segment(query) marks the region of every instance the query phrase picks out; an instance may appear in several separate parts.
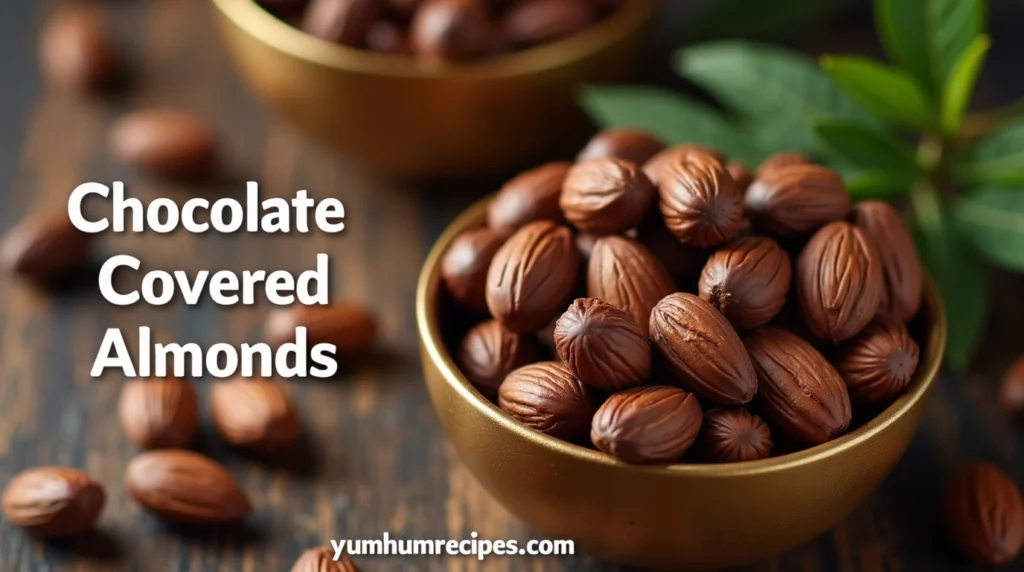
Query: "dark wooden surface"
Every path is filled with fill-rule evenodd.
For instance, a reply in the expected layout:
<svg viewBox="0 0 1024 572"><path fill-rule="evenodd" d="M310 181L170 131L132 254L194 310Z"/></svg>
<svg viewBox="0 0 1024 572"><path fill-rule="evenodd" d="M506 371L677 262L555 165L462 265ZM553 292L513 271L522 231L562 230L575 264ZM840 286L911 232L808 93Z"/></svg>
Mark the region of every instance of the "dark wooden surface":
<svg viewBox="0 0 1024 572"><path fill-rule="evenodd" d="M94 534L65 543L43 544L0 520L0 571L286 571L301 550L334 538L375 538L385 531L407 538L465 538L472 530L487 538L531 539L537 535L507 514L474 481L452 452L429 404L419 368L413 306L414 285L423 256L444 225L488 186L466 191L459 185L402 185L364 176L272 118L243 89L216 39L204 0L97 1L113 22L135 72L130 90L109 99L85 101L50 93L39 84L34 60L36 27L54 2L5 1L0 26L0 225L6 230L26 213L63 207L67 194L80 182L124 180L138 198L241 192L247 179L260 181L264 194L288 196L298 189L344 199L348 225L343 235L271 238L248 235L105 236L98 254L137 253L147 269L286 268L296 270L311 267L316 252L331 253L333 285L340 296L365 302L381 317L380 351L348 367L339 381L290 383L305 424L307 441L289 462L270 467L227 449L211 434L207 412L199 448L221 460L236 474L257 508L247 527L200 532L169 529L141 512L125 494L121 471L136 450L123 436L114 418L121 378L89 379L88 371L106 327L120 327L131 341L140 325L152 326L157 342L239 343L260 339L264 308L222 308L215 305L117 308L103 301L94 283L67 295L48 296L8 280L0 280L0 483L30 465L57 464L82 467L107 485L109 501ZM921 432L891 478L858 512L817 540L750 570L922 571L967 569L941 534L938 507L940 484L945 474L966 457L987 457L1021 480L1022 429L994 407L997 377L1015 354L1023 352L1024 280L995 272L994 311L987 343L970 376L945 375L934 394ZM105 151L106 128L121 112L154 104L187 108L211 120L225 136L230 169L225 181L198 189L147 179L110 162ZM469 558L364 558L363 570L618 571L584 555L564 558L492 558L483 565ZM1004 50L993 65L1008 72L1018 65ZM204 394L211 380L196 381Z"/></svg>

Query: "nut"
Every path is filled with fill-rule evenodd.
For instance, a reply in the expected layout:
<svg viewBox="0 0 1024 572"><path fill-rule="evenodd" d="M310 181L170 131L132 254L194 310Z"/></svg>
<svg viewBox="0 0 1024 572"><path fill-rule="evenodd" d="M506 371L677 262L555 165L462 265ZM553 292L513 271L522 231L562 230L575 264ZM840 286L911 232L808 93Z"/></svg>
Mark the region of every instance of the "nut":
<svg viewBox="0 0 1024 572"><path fill-rule="evenodd" d="M52 85L65 90L80 92L93 91L108 87L117 79L119 64L118 57L107 27L99 13L94 10L76 6L64 6L53 13L41 30L39 54L41 69L47 81Z"/></svg>
<svg viewBox="0 0 1024 572"><path fill-rule="evenodd" d="M486 301L491 314L512 332L525 333L545 327L566 306L575 287L579 269L579 254L572 231L549 220L528 224L515 233L496 253L487 274Z"/></svg>
<svg viewBox="0 0 1024 572"><path fill-rule="evenodd" d="M110 152L116 159L129 165L161 175L176 177L198 177L208 175L216 166L218 153L216 136L206 123L184 112L166 109L154 109L129 114L117 120L110 132Z"/></svg>
<svg viewBox="0 0 1024 572"><path fill-rule="evenodd" d="M269 344L276 346L295 341L295 329L304 326L307 330L307 342L310 346L322 343L328 343L336 345L336 355L340 357L351 357L366 351L374 342L377 328L374 316L364 308L353 303L341 301L335 301L326 306L318 305L314 306L296 305L286 308L278 308L269 313L265 324L264 335Z"/></svg>
<svg viewBox="0 0 1024 572"><path fill-rule="evenodd" d="M126 487L130 495L147 510L167 520L184 524L224 524L241 520L251 512L251 506L247 497L235 480L221 465L206 457L193 452L177 449L169 449L142 453L130 461L125 472Z"/></svg>
<svg viewBox="0 0 1024 572"><path fill-rule="evenodd" d="M1024 542L1024 504L1020 491L1014 481L992 464L976 461L967 464L952 477L945 489L943 503L945 522L950 535L966 557L979 564L996 566L1010 563L1017 557Z"/></svg>
<svg viewBox="0 0 1024 572"><path fill-rule="evenodd" d="M441 275L448 292L466 308L476 312L485 312L487 308L485 294L486 276L493 257L504 241L502 237L488 228L478 228L463 233L452 242L441 261Z"/></svg>
<svg viewBox="0 0 1024 572"><path fill-rule="evenodd" d="M580 151L576 158L578 162L590 159L610 157L622 159L636 164L642 165L663 149L664 145L660 140L643 131L627 128L603 130L590 139L586 146Z"/></svg>
<svg viewBox="0 0 1024 572"><path fill-rule="evenodd" d="M575 34L590 26L597 18L597 12L588 0L521 0L514 5L502 19L502 35L515 47L529 47L562 39Z"/></svg>
<svg viewBox="0 0 1024 572"><path fill-rule="evenodd" d="M628 313L606 302L591 298L582 298L574 301L567 311L558 319L554 333L554 341L558 355L572 374L585 384L605 392L613 392L638 384L646 379L651 370L651 352L646 333L640 329Z"/></svg>
<svg viewBox="0 0 1024 572"><path fill-rule="evenodd" d="M817 336L837 343L851 338L863 329L875 316L882 298L884 283L877 249L863 231L846 222L834 222L824 227L813 236L804 248L797 262L796 281L801 313L809 329Z"/></svg>
<svg viewBox="0 0 1024 572"><path fill-rule="evenodd" d="M842 180L836 172L824 167L807 164L797 164L779 168L774 168L760 175L749 187L744 198L746 212L755 227L761 231L779 237L801 237L809 235L827 223L844 219L850 210L850 200Z"/></svg>
<svg viewBox="0 0 1024 572"><path fill-rule="evenodd" d="M676 284L686 284L695 281L707 259L707 255L704 250L683 244L665 227L664 220L655 208L652 212L637 229L637 240L651 252L667 271Z"/></svg>
<svg viewBox="0 0 1024 572"><path fill-rule="evenodd" d="M307 550L300 556L294 564L290 572L359 572L359 568L346 556L342 556L340 560L334 561L334 554L332 550L324 547L320 547Z"/></svg>
<svg viewBox="0 0 1024 572"><path fill-rule="evenodd" d="M458 353L458 364L462 371L474 386L489 399L495 399L500 385L511 371L539 360L544 353L535 337L529 334L518 334L510 332L495 319L477 325L470 330L461 341Z"/></svg>
<svg viewBox="0 0 1024 572"><path fill-rule="evenodd" d="M83 472L72 468L49 466L29 469L18 474L9 482L2 496L3 513L8 522L39 536L55 538L74 536L85 532L90 529L104 507L106 495L102 485Z"/></svg>
<svg viewBox="0 0 1024 572"><path fill-rule="evenodd" d="M528 223L544 220L563 222L564 218L559 202L563 182L571 166L568 162L552 162L524 172L510 180L504 185L488 206L488 226L498 234L507 237Z"/></svg>
<svg viewBox="0 0 1024 572"><path fill-rule="evenodd" d="M670 364L681 385L701 398L720 405L740 405L751 401L757 390L757 381L751 361L739 337L724 316L706 301L687 293L675 293L667 296L656 305L650 314L650 338Z"/></svg>
<svg viewBox="0 0 1024 572"><path fill-rule="evenodd" d="M712 255L708 260L700 277L698 289L701 298L709 302L724 314L736 329L754 328L767 324L784 306L791 282L792 268L788 254L771 238L750 236L734 240Z"/></svg>
<svg viewBox="0 0 1024 572"><path fill-rule="evenodd" d="M380 14L380 0L311 0L300 25L304 31L325 40L348 46L359 47L364 45L369 30Z"/></svg>
<svg viewBox="0 0 1024 572"><path fill-rule="evenodd" d="M298 441L301 431L300 422L293 403L280 385L269 380L236 378L229 381L214 382L210 391L210 407L214 424L221 437L231 445L269 455L286 451Z"/></svg>
<svg viewBox="0 0 1024 572"><path fill-rule="evenodd" d="M1002 377L999 396L999 401L1000 405L1005 411L1018 416L1024 414L1024 356L1021 356L1009 367Z"/></svg>
<svg viewBox="0 0 1024 572"><path fill-rule="evenodd" d="M615 158L607 157L586 160L577 164L570 169L564 181L560 198L560 205L566 219L582 232L597 234L610 234L628 230L641 222L653 203L656 193L651 182L635 163Z"/></svg>
<svg viewBox="0 0 1024 572"><path fill-rule="evenodd" d="M587 270L587 296L602 300L629 313L641 331L647 333L651 310L662 298L675 291L675 286L667 271L649 251L636 241L622 236L610 235L598 240L593 246Z"/></svg>
<svg viewBox="0 0 1024 572"><path fill-rule="evenodd" d="M598 449L628 463L667 463L679 460L697 438L702 421L701 407L693 394L675 387L665 386L644 386L621 391L610 396L594 415L591 431L591 440Z"/></svg>
<svg viewBox="0 0 1024 572"><path fill-rule="evenodd" d="M382 20L374 23L366 33L365 43L367 48L372 51L387 54L407 56L411 56L413 52L406 32L402 28L391 22Z"/></svg>
<svg viewBox="0 0 1024 572"><path fill-rule="evenodd" d="M179 448L187 446L194 438L198 425L199 412L196 392L190 383L180 378L166 378L140 379L126 381L122 389L118 406L119 419L124 431L132 442L143 449L166 448Z"/></svg>
<svg viewBox="0 0 1024 572"><path fill-rule="evenodd" d="M774 170L796 165L813 165L814 163L812 159L804 153L792 151L776 153L767 158L759 165L756 173L758 178L763 176Z"/></svg>
<svg viewBox="0 0 1024 572"><path fill-rule="evenodd" d="M898 322L905 322L917 314L921 304L923 283L921 262L918 257L914 242L896 209L888 203L880 201L869 201L855 205L853 213L855 223L876 246L882 268L884 283L883 293L879 313Z"/></svg>
<svg viewBox="0 0 1024 572"><path fill-rule="evenodd" d="M845 382L851 398L855 403L873 404L895 398L905 390L912 380L918 364L919 349L904 325L889 320L871 324L855 337L842 345L833 361L836 369Z"/></svg>
<svg viewBox="0 0 1024 572"><path fill-rule="evenodd" d="M705 413L698 446L703 456L709 461L723 463L748 461L769 458L772 448L771 433L767 424L759 417L750 413L744 409L715 409Z"/></svg>
<svg viewBox="0 0 1024 572"><path fill-rule="evenodd" d="M0 262L6 271L22 277L40 286L47 287L53 286L70 277L88 263L92 241L91 236L76 229L64 211L42 214L27 218L9 232L0 246Z"/></svg>
<svg viewBox="0 0 1024 572"><path fill-rule="evenodd" d="M666 167L674 163L685 159L686 156L692 153L701 153L710 155L722 162L726 160L725 156L717 150L706 146L693 144L683 144L666 148L656 154L643 164L643 170L654 184L658 185Z"/></svg>
<svg viewBox="0 0 1024 572"><path fill-rule="evenodd" d="M737 161L728 161L725 166L726 170L733 179L738 192L743 195L753 181L753 175L744 163Z"/></svg>
<svg viewBox="0 0 1024 572"><path fill-rule="evenodd" d="M747 335L744 342L757 375L760 412L772 427L798 440L813 444L826 442L845 431L851 420L851 409L849 395L841 377L822 355L803 339L787 331L774 328L762 328Z"/></svg>
<svg viewBox="0 0 1024 572"><path fill-rule="evenodd" d="M550 361L536 363L522 367L510 373L499 389L498 400L499 407L521 423L533 429L570 442L582 442L585 438L595 410L594 401L588 390L562 363Z"/></svg>
<svg viewBox="0 0 1024 572"><path fill-rule="evenodd" d="M473 59L483 54L491 44L492 26L487 8L481 0L425 0L413 18L410 28L410 39L415 53L430 60L446 60L453 61Z"/></svg>
<svg viewBox="0 0 1024 572"><path fill-rule="evenodd" d="M743 215L742 198L732 178L716 158L708 154L700 152L690 152L678 160L672 162L663 168L658 183L660 201L659 208L665 219L666 226L682 243L701 248L708 248L724 243L736 233Z"/></svg>

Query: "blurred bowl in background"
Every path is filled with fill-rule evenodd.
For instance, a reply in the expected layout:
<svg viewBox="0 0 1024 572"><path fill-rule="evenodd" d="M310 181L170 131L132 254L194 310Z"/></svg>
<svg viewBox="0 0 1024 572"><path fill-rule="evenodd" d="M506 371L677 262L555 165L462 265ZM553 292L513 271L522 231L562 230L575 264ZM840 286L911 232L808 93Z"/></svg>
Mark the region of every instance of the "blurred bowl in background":
<svg viewBox="0 0 1024 572"><path fill-rule="evenodd" d="M488 174L519 167L557 151L569 138L586 130L586 119L574 100L580 84L618 81L628 78L643 47L646 27L657 8L657 0L632 0L602 21L573 37L535 48L475 62L428 67L411 58L374 53L334 44L307 34L274 17L251 0L215 0L220 28L241 74L258 96L283 116L367 169L400 176L431 177Z"/></svg>

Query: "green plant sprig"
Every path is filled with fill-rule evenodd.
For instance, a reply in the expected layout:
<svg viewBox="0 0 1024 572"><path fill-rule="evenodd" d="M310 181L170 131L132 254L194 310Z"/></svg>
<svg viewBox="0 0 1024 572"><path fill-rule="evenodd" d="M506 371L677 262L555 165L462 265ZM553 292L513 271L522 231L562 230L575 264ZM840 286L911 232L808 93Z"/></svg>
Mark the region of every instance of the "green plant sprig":
<svg viewBox="0 0 1024 572"><path fill-rule="evenodd" d="M943 294L950 325L947 362L956 369L967 368L982 336L988 313L985 263L1024 273L1024 99L1000 109L967 113L971 97L991 41L985 32L988 15L987 0L875 0L876 28L890 61L882 62L855 55L828 55L815 62L804 55L767 45L730 41L701 44L679 50L674 61L677 73L707 91L721 106L716 108L672 92L648 87L590 87L583 92L582 104L601 126L629 126L647 129L670 143L694 142L716 147L733 157L754 166L774 151L797 150L814 155L840 171L854 200L881 199L902 202L917 239L920 257Z"/></svg>

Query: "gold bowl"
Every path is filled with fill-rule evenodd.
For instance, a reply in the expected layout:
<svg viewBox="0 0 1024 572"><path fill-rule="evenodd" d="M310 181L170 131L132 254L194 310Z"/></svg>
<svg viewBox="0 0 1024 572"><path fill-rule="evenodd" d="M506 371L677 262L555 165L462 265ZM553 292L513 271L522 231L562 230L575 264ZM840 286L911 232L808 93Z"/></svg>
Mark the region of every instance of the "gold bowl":
<svg viewBox="0 0 1024 572"><path fill-rule="evenodd" d="M462 231L483 224L487 200L483 200L458 218L442 235L427 258L419 280L416 307L425 378L433 404L460 457L481 484L508 511L550 538L575 540L577 549L617 563L662 569L712 569L748 564L767 559L808 541L838 524L864 501L897 464L915 434L940 367L946 335L946 322L939 296L932 282L927 281L921 320L921 359L917 374L906 392L876 417L835 440L805 450L763 460L731 464L642 466L625 464L596 451L564 442L520 425L476 391L458 369L443 341L439 303L441 298L440 257Z"/></svg>
<svg viewBox="0 0 1024 572"><path fill-rule="evenodd" d="M643 45L644 29L656 10L657 0L632 0L601 22L573 37L529 50L474 63L428 67L409 58L374 53L336 45L304 33L270 15L251 0L214 0L220 28L239 70L252 89L273 108L306 131L371 170L406 176L444 176L494 173L527 164L532 158L547 156L587 126L584 116L575 104L575 91L581 84L617 81L627 78Z"/></svg>

